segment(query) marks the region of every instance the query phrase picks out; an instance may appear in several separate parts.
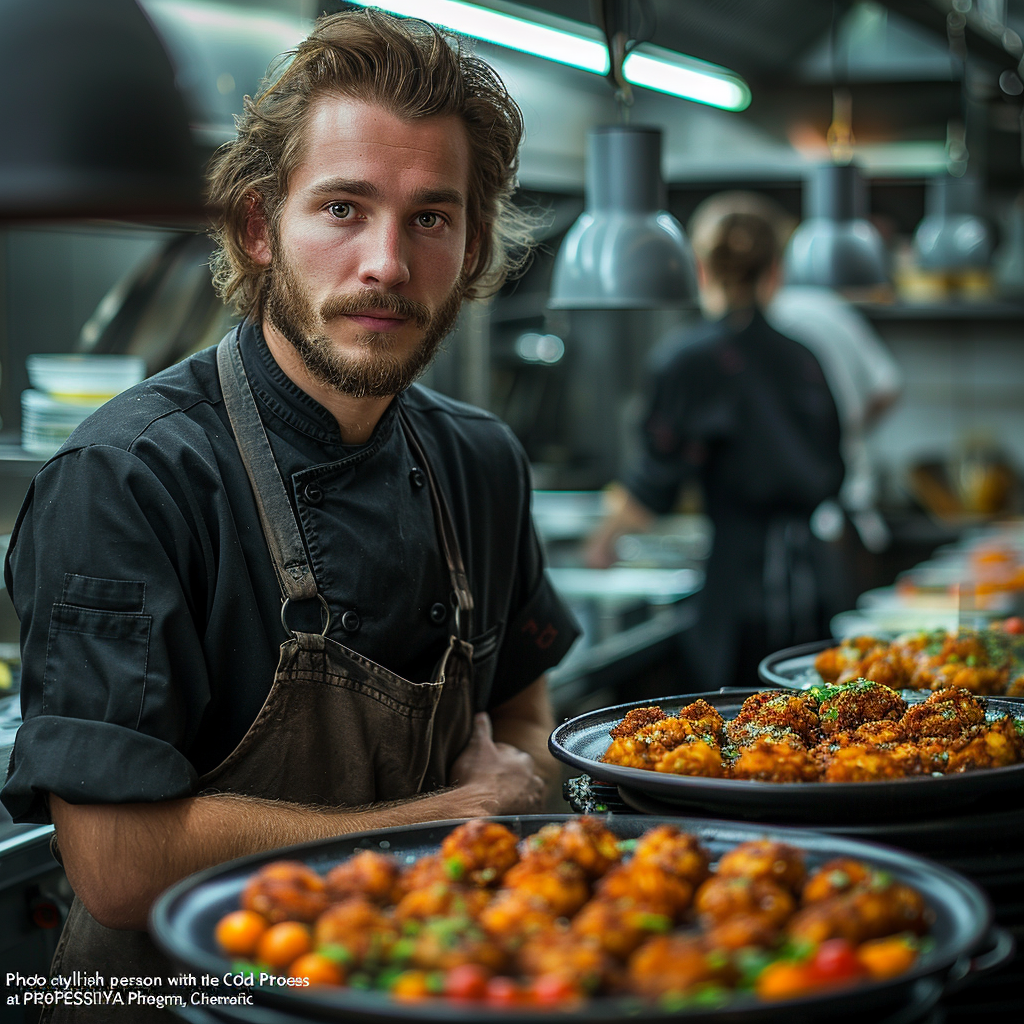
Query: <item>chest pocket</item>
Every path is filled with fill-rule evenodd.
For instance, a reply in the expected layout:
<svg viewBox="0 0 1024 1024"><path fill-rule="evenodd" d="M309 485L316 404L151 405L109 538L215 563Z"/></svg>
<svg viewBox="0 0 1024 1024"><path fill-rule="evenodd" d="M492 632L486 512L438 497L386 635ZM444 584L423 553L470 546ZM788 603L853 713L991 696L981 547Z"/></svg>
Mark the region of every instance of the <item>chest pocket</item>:
<svg viewBox="0 0 1024 1024"><path fill-rule="evenodd" d="M60 601L52 605L44 670L42 713L107 722L135 729L139 726L145 693L152 619L144 613L145 583L137 581L112 580L67 573Z"/></svg>
<svg viewBox="0 0 1024 1024"><path fill-rule="evenodd" d="M497 664L497 658L504 625L499 622L469 641L473 648L472 664L473 668L473 687L475 702L474 711L485 710L489 701Z"/></svg>

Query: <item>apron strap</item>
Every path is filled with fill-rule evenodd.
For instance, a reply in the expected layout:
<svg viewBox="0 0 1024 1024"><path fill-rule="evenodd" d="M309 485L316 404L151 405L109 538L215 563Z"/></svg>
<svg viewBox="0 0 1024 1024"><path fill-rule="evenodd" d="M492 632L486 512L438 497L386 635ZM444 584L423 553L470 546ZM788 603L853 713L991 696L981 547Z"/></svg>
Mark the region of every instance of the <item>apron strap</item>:
<svg viewBox="0 0 1024 1024"><path fill-rule="evenodd" d="M220 341L217 351L217 364L225 406L242 460L251 484L261 523L285 602L319 597L314 575L309 565L300 530L262 422L245 371L238 343L233 332Z"/></svg>
<svg viewBox="0 0 1024 1024"><path fill-rule="evenodd" d="M450 510L444 495L437 484L428 459L404 407L399 403L398 413L407 441L414 456L422 465L427 479L436 522L457 603L456 608L456 634L461 640L472 636L472 622L473 600Z"/></svg>

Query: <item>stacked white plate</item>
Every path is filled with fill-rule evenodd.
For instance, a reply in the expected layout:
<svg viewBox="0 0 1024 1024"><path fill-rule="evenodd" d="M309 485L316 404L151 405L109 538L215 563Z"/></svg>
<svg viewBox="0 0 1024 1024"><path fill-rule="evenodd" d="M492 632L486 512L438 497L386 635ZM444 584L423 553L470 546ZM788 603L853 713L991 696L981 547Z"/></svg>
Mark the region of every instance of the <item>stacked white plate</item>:
<svg viewBox="0 0 1024 1024"><path fill-rule="evenodd" d="M145 361L139 357L108 355L61 354L36 354L28 357L26 365L32 388L22 392L22 447L31 453L46 457L55 453L80 423L112 397L145 378Z"/></svg>

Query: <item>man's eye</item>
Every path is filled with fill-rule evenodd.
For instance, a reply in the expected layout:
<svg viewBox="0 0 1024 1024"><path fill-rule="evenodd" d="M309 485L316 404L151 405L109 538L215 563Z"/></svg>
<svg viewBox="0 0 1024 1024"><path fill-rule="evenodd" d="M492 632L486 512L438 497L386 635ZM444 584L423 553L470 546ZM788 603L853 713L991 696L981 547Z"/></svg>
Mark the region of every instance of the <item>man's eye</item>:
<svg viewBox="0 0 1024 1024"><path fill-rule="evenodd" d="M439 214L432 212L425 212L417 215L417 222L422 228L431 229L436 227L442 223L442 219Z"/></svg>
<svg viewBox="0 0 1024 1024"><path fill-rule="evenodd" d="M349 217L352 211L352 204L343 202L333 202L326 207L333 217L340 219L345 219Z"/></svg>

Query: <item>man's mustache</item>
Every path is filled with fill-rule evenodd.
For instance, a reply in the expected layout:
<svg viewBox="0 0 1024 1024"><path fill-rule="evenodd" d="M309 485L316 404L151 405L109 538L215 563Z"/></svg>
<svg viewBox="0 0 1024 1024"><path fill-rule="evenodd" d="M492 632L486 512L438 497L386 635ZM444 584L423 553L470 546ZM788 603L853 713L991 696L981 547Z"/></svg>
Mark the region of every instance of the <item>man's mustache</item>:
<svg viewBox="0 0 1024 1024"><path fill-rule="evenodd" d="M431 310L424 304L394 293L367 289L356 293L331 297L320 305L320 316L325 323L342 316L363 315L368 313L384 311L412 321L419 329L427 326L431 317Z"/></svg>

